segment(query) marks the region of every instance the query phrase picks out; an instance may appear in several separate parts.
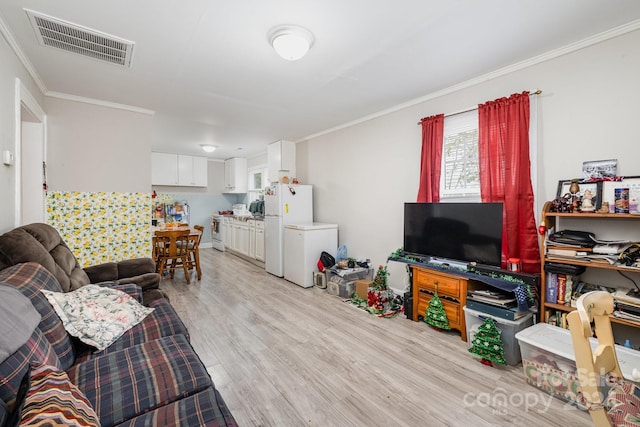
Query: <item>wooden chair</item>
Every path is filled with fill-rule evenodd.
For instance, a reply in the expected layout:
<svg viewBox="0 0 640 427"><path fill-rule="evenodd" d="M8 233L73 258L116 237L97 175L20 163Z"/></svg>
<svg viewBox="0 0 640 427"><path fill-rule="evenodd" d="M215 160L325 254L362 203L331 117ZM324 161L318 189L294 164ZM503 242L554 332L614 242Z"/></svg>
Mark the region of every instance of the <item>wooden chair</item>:
<svg viewBox="0 0 640 427"><path fill-rule="evenodd" d="M603 291L594 291L582 295L577 301L577 310L569 313L567 317L575 354L577 373L580 382L582 397L596 427L601 427L637 425L640 414L640 399L632 394L637 388L633 382L624 380L617 358L612 330L609 316L615 311L613 297L610 293ZM602 384L603 378L607 374L611 375L614 385L605 396ZM589 339L592 335L592 321L595 326L595 332L599 345L592 351Z"/></svg>
<svg viewBox="0 0 640 427"><path fill-rule="evenodd" d="M199 225L195 225L192 227L200 233L196 235L190 235L189 238L188 252L189 256L188 263L189 261L189 269L195 268L197 273L197 280L201 280L201 271L199 255L199 247L202 237L204 230L204 226Z"/></svg>
<svg viewBox="0 0 640 427"><path fill-rule="evenodd" d="M189 229L185 230L159 230L155 232L153 245L157 263L158 273L162 274L166 270L170 271L170 276L173 280L176 269L182 267L187 284L191 283L188 268L188 259Z"/></svg>

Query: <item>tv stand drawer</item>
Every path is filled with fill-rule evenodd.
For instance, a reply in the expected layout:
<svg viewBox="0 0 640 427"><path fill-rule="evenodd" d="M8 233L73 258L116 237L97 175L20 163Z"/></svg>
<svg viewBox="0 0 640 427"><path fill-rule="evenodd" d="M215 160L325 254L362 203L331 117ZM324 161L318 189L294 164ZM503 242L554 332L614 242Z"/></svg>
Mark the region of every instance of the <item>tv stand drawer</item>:
<svg viewBox="0 0 640 427"><path fill-rule="evenodd" d="M429 272L422 269L416 269L414 272L414 286L416 286L420 289L426 289L433 292L437 292L439 296L449 296L453 298L460 298L460 283L462 279Z"/></svg>
<svg viewBox="0 0 640 427"><path fill-rule="evenodd" d="M449 300L442 298L440 298L445 312L447 316L449 322L449 326L453 329L459 329L460 325L460 321L461 311L459 303ZM426 310L433 296L434 295L422 292L418 302L418 315L419 319L425 317Z"/></svg>

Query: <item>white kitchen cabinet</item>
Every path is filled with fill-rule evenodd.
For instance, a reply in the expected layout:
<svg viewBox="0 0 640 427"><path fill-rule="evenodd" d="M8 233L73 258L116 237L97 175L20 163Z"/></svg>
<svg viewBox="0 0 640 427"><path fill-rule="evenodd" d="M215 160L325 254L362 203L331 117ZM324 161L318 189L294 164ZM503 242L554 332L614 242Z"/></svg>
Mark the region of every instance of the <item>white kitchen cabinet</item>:
<svg viewBox="0 0 640 427"><path fill-rule="evenodd" d="M284 170L289 171L287 176L291 179L296 177L296 147L295 143L291 141L281 140L269 144L267 153L268 169L269 178L270 182L276 182L279 178L279 171Z"/></svg>
<svg viewBox="0 0 640 427"><path fill-rule="evenodd" d="M234 249L233 244L233 232L232 219L230 218L223 218L224 235L224 242L225 248L233 250Z"/></svg>
<svg viewBox="0 0 640 427"><path fill-rule="evenodd" d="M185 186L196 186L207 187L207 158L205 157L179 155L177 156L178 166L178 185Z"/></svg>
<svg viewBox="0 0 640 427"><path fill-rule="evenodd" d="M245 158L236 157L236 158L227 159L225 162L225 184L224 193L246 193L247 191L248 178L247 163L247 159Z"/></svg>
<svg viewBox="0 0 640 427"><path fill-rule="evenodd" d="M264 221L256 221L255 238L255 246L254 251L256 260L264 262L265 258L265 254L264 231Z"/></svg>
<svg viewBox="0 0 640 427"><path fill-rule="evenodd" d="M190 156L166 153L154 153L152 155L152 172L151 181L152 185L181 186L199 186L206 187L208 178L207 175L207 159L204 157Z"/></svg>
<svg viewBox="0 0 640 427"><path fill-rule="evenodd" d="M223 224L227 228L224 233L225 241L225 249L226 249L249 258L264 262L265 258L264 225L264 221L251 219L246 220L231 218L225 218Z"/></svg>
<svg viewBox="0 0 640 427"><path fill-rule="evenodd" d="M256 228L256 221L254 220L249 220L248 222L247 220L249 227L249 239L248 256L251 258L255 258L255 250Z"/></svg>
<svg viewBox="0 0 640 427"><path fill-rule="evenodd" d="M178 185L178 169L177 154L159 153L152 152L151 173L151 181L152 185L164 185L173 186Z"/></svg>
<svg viewBox="0 0 640 427"><path fill-rule="evenodd" d="M243 221L234 221L233 228L233 249L242 255L249 256L249 251L250 235L249 231L250 227L248 226L247 222Z"/></svg>

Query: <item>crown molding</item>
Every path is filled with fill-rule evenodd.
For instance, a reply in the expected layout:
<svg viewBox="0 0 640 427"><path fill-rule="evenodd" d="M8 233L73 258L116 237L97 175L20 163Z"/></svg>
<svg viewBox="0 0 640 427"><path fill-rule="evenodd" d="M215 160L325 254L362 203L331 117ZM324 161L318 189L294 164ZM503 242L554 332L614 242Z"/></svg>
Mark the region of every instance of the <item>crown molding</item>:
<svg viewBox="0 0 640 427"><path fill-rule="evenodd" d="M95 99L73 95L57 92L47 91L44 96L60 99L67 100L101 106L116 109L124 110L139 113L150 115L154 115L156 111L138 107Z"/></svg>
<svg viewBox="0 0 640 427"><path fill-rule="evenodd" d="M550 60L558 57L566 55L602 42L640 29L640 20L636 20L611 29L531 58L513 64L435 92L416 98L395 106L334 127L305 137L295 142L300 142L312 139L343 129L408 108L488 81Z"/></svg>
<svg viewBox="0 0 640 427"><path fill-rule="evenodd" d="M30 76L38 87L42 93L47 93L47 88L37 72L34 67L19 47L9 28L0 15L0 32L3 36L18 59L27 71Z"/></svg>

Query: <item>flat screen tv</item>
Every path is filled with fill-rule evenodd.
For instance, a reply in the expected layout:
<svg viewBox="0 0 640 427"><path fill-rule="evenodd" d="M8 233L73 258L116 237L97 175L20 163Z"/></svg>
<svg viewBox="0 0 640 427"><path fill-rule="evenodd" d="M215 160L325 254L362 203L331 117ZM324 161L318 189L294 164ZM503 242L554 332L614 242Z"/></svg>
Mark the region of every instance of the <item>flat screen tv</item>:
<svg viewBox="0 0 640 427"><path fill-rule="evenodd" d="M418 257L441 258L454 261L473 262L501 267L503 203L405 203L404 214L404 252Z"/></svg>

